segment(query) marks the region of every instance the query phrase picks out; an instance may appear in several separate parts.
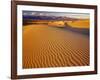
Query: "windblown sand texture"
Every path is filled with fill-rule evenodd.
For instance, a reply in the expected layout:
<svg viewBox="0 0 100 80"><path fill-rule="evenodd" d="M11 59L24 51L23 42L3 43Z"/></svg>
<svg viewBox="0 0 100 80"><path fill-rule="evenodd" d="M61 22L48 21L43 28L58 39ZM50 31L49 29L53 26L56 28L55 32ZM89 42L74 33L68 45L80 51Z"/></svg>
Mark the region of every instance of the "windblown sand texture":
<svg viewBox="0 0 100 80"><path fill-rule="evenodd" d="M56 67L64 67L81 66L85 66L89 65L89 36L72 31L65 29L66 28L53 27L49 25L43 24L33 24L31 25L27 25L23 26L23 68L39 68Z"/></svg>

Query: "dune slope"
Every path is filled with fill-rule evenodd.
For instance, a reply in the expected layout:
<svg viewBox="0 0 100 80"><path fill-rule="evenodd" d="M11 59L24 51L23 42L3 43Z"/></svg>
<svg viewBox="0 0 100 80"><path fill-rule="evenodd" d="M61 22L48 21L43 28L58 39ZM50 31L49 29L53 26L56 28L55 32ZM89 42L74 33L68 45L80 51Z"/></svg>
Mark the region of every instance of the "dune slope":
<svg viewBox="0 0 100 80"><path fill-rule="evenodd" d="M89 38L88 36L73 32L68 30L63 30L65 29L51 27L47 25L41 25L33 24L35 25L31 25L25 26L23 28L23 68L39 68L56 67L63 67L80 66L84 66L89 65Z"/></svg>

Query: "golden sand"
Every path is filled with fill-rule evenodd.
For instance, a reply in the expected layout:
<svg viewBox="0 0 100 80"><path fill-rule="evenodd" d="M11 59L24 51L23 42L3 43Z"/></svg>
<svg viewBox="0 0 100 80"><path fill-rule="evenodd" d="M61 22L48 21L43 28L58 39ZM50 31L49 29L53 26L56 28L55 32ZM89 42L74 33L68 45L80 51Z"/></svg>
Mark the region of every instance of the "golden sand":
<svg viewBox="0 0 100 80"><path fill-rule="evenodd" d="M65 22L63 21L56 21L52 22L48 22L49 27L50 26L57 27L65 27Z"/></svg>
<svg viewBox="0 0 100 80"><path fill-rule="evenodd" d="M47 25L37 25L33 24L35 25L31 25L25 26L23 28L23 68L39 68L54 67L58 67L79 66L84 66L89 65L89 38L88 36L73 32L59 28L51 27Z"/></svg>
<svg viewBox="0 0 100 80"><path fill-rule="evenodd" d="M88 19L83 19L85 20L81 20L71 21L67 21L67 24L72 27L75 28L89 28L90 26L90 20Z"/></svg>

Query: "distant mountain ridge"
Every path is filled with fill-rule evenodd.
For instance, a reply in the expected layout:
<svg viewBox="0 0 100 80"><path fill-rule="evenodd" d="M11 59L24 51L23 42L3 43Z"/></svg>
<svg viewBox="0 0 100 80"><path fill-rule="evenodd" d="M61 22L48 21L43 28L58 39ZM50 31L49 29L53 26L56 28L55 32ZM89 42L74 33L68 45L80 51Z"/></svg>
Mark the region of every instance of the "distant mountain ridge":
<svg viewBox="0 0 100 80"><path fill-rule="evenodd" d="M30 16L32 15L26 16L24 14L23 19L25 19L38 20L70 20L68 21L80 20L75 18L66 17L58 16L60 17L52 16Z"/></svg>

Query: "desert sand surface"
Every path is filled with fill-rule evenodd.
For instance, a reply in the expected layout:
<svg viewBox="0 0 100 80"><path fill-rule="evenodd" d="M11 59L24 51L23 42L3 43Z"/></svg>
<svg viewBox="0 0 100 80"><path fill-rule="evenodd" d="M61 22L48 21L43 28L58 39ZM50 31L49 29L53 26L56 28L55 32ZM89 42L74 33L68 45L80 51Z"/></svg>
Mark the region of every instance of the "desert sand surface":
<svg viewBox="0 0 100 80"><path fill-rule="evenodd" d="M40 68L57 67L65 67L80 66L84 66L89 65L89 36L88 36L71 31L66 29L57 27L53 27L49 25L37 24L31 24L33 25L29 25L23 26L23 68Z"/></svg>
<svg viewBox="0 0 100 80"><path fill-rule="evenodd" d="M87 30L90 26L90 20L88 19L84 19L82 20L71 21L67 21L67 24L73 27L74 28L87 28Z"/></svg>

